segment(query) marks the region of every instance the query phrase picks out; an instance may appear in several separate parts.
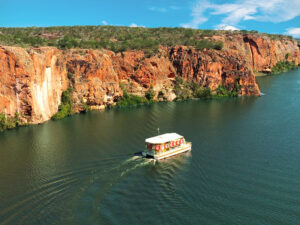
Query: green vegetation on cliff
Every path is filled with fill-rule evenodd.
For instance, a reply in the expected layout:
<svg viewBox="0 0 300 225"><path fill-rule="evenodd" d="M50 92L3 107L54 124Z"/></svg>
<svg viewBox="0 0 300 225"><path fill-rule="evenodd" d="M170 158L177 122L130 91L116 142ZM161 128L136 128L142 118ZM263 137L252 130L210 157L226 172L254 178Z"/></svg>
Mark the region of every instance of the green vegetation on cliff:
<svg viewBox="0 0 300 225"><path fill-rule="evenodd" d="M228 90L228 88L224 85L219 85L219 87L215 90L214 94L211 89L207 87L200 87L200 85L194 81L190 82L185 81L180 77L176 77L174 89L174 91L177 96L176 100L186 100L191 98L210 99L208 98L219 97L237 97L241 88L241 86L239 83L238 79L235 81L234 86L232 90Z"/></svg>
<svg viewBox="0 0 300 225"><path fill-rule="evenodd" d="M205 30L181 28L150 28L136 27L136 28L116 26L65 26L61 27L38 27L16 28L0 28L0 45L11 45L24 47L35 46L33 47L46 46L54 46L61 49L80 48L103 49L109 49L116 52L121 52L127 50L143 50L148 55L156 53L159 45L168 46L182 45L193 46L200 50L213 48L218 50L222 49L223 45L222 41L213 41L209 38L214 35L224 35L228 36L238 34L252 34L261 35L256 31L232 31L210 30ZM291 37L280 35L261 34L275 39L286 38L291 38Z"/></svg>
<svg viewBox="0 0 300 225"><path fill-rule="evenodd" d="M293 69L297 69L299 67L294 63L296 62L292 62L285 60L286 61L281 61L277 62L277 63L273 68L272 66L271 74L279 74L279 73L288 71Z"/></svg>
<svg viewBox="0 0 300 225"><path fill-rule="evenodd" d="M191 98L210 99L208 98L219 97L237 97L241 88L237 79L232 90L228 90L225 85L220 85L216 90L214 94L211 89L207 87L200 87L200 85L194 81L190 82L185 81L180 77L176 77L174 91L177 96L176 100L186 100Z"/></svg>
<svg viewBox="0 0 300 225"><path fill-rule="evenodd" d="M145 97L149 100L153 100L153 99L155 95L155 93L152 86L151 86L147 92L145 93Z"/></svg>
<svg viewBox="0 0 300 225"><path fill-rule="evenodd" d="M239 84L237 80L236 80L234 84L234 86L232 90L231 91L226 88L225 85L219 85L217 89L216 90L216 96L219 97L238 97L239 91L241 89L241 85Z"/></svg>
<svg viewBox="0 0 300 225"><path fill-rule="evenodd" d="M120 83L120 88L121 88L123 92L123 96L121 98L117 103L116 107L122 108L123 107L127 107L140 105L153 103L154 92L152 86L145 94L146 97L143 97L131 94L128 94L128 92L124 84Z"/></svg>
<svg viewBox="0 0 300 225"><path fill-rule="evenodd" d="M20 120L19 115L19 113L16 113L15 117L8 117L1 113L0 116L0 131L6 130L8 129L12 129L16 127L22 126L23 125Z"/></svg>
<svg viewBox="0 0 300 225"><path fill-rule="evenodd" d="M190 98L192 98L191 89L190 83L185 81L182 77L178 76L177 76L175 80L175 82L174 91L177 97L176 96L176 100L186 100Z"/></svg>
<svg viewBox="0 0 300 225"><path fill-rule="evenodd" d="M72 90L73 92L72 88L68 88L67 90L62 93L61 101L61 105L59 107L58 112L54 115L53 115L51 119L55 120L59 120L64 118L73 114L72 105L72 101L71 96Z"/></svg>
<svg viewBox="0 0 300 225"><path fill-rule="evenodd" d="M117 107L127 107L141 105L145 104L149 104L153 102L153 101L148 100L147 98L131 94L130 94L123 96L117 103Z"/></svg>
<svg viewBox="0 0 300 225"><path fill-rule="evenodd" d="M204 99L212 98L213 96L213 94L210 88L202 87L197 83L193 81L190 85L190 89L191 87L193 97L197 98Z"/></svg>

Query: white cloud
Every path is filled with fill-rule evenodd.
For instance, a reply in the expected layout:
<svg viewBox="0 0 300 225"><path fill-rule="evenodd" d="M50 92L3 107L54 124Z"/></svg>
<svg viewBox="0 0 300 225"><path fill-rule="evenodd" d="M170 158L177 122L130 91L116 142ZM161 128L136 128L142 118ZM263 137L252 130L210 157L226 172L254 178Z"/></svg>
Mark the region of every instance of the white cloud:
<svg viewBox="0 0 300 225"><path fill-rule="evenodd" d="M273 22L275 23L287 21L292 19L299 15L300 15L300 0L289 0L289 3L285 0L237 0L233 3L214 4L205 0L198 0L193 9L191 14L193 18L191 22L181 25L184 27L190 27L197 28L201 24L207 21L210 16L218 15L223 16L221 23L226 24L236 25L245 20L252 20L269 22Z"/></svg>
<svg viewBox="0 0 300 225"><path fill-rule="evenodd" d="M166 8L154 7L150 7L149 10L154 11L160 12L164 13L168 11L167 10Z"/></svg>
<svg viewBox="0 0 300 225"><path fill-rule="evenodd" d="M175 10L179 10L180 8L176 6L172 5L174 6L170 6L170 9Z"/></svg>
<svg viewBox="0 0 300 225"><path fill-rule="evenodd" d="M228 25L224 24L220 24L216 26L215 25L215 29L220 30L229 30L234 31L235 30L239 30L239 29L233 26Z"/></svg>
<svg viewBox="0 0 300 225"><path fill-rule="evenodd" d="M138 25L134 23L133 23L129 26L132 27L138 27Z"/></svg>
<svg viewBox="0 0 300 225"><path fill-rule="evenodd" d="M188 28L196 28L201 24L207 21L208 19L203 15L206 10L210 7L210 4L206 1L199 1L194 7L192 11L192 14L193 20L188 23L183 24L179 24L183 27Z"/></svg>
<svg viewBox="0 0 300 225"><path fill-rule="evenodd" d="M172 10L179 10L180 8L178 6L172 5L168 7L151 7L147 8L151 11L155 11L158 12L165 13Z"/></svg>
<svg viewBox="0 0 300 225"><path fill-rule="evenodd" d="M144 28L146 27L142 25L138 25L135 23L133 23L129 26L132 27L144 27Z"/></svg>
<svg viewBox="0 0 300 225"><path fill-rule="evenodd" d="M286 34L290 35L296 38L300 38L300 28L288 28Z"/></svg>
<svg viewBox="0 0 300 225"><path fill-rule="evenodd" d="M108 25L107 21L103 20L102 23L104 25Z"/></svg>

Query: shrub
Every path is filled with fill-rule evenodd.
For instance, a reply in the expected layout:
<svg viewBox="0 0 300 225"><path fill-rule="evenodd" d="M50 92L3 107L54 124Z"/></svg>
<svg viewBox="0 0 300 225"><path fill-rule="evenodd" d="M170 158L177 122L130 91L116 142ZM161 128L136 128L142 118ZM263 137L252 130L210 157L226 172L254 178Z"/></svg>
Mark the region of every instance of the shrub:
<svg viewBox="0 0 300 225"><path fill-rule="evenodd" d="M214 45L214 47L213 48L217 50L222 50L223 46L223 42L221 41L217 41Z"/></svg>
<svg viewBox="0 0 300 225"><path fill-rule="evenodd" d="M235 80L237 81L235 81L233 89L230 91L224 86L226 85L219 85L217 89L216 90L216 95L220 97L226 97L224 96L231 97L238 97L239 92L241 88L241 86L238 82L238 79Z"/></svg>
<svg viewBox="0 0 300 225"><path fill-rule="evenodd" d="M190 92L190 88L187 87L189 86L183 85L175 84L174 91L177 97L176 96L176 100L186 100L190 98L191 96Z"/></svg>
<svg viewBox="0 0 300 225"><path fill-rule="evenodd" d="M67 75L67 77L69 80L73 80L74 78L74 74L70 72L68 72Z"/></svg>
<svg viewBox="0 0 300 225"><path fill-rule="evenodd" d="M90 111L90 107L87 103L82 101L82 105L84 109L84 110L80 112L84 113L89 112Z"/></svg>
<svg viewBox="0 0 300 225"><path fill-rule="evenodd" d="M147 97L141 97L136 95L130 94L128 94L127 90L124 84L123 83L119 83L119 85L123 92L123 94L122 98L118 101L116 106L119 107L138 106L136 105L148 104L153 102L154 92L152 87L147 91L145 95Z"/></svg>
<svg viewBox="0 0 300 225"><path fill-rule="evenodd" d="M191 98L190 93L188 89L180 89L180 90L176 92L178 93L174 93L177 95L176 100L186 100L190 98L190 96Z"/></svg>
<svg viewBox="0 0 300 225"><path fill-rule="evenodd" d="M146 93L145 92L145 97L149 100L153 100L153 99L155 95L152 85Z"/></svg>
<svg viewBox="0 0 300 225"><path fill-rule="evenodd" d="M161 91L159 91L158 96L158 98L163 98L164 97L164 93Z"/></svg>
<svg viewBox="0 0 300 225"><path fill-rule="evenodd" d="M292 62L285 60L286 61L281 61L277 62L277 64L272 68L271 73L272 74L276 74L298 68L298 66L294 63L296 62Z"/></svg>
<svg viewBox="0 0 300 225"><path fill-rule="evenodd" d="M238 97L239 92L241 88L241 86L238 82L238 80L236 80L234 84L234 87L230 94L231 97Z"/></svg>
<svg viewBox="0 0 300 225"><path fill-rule="evenodd" d="M100 49L105 48L116 52L120 52L128 50L143 50L148 58L149 57L158 52L159 45L169 46L180 45L186 45L195 47L198 42L199 38L210 37L215 34L220 34L220 31L210 30L203 30L179 28L134 28L124 27L102 26L73 26L71 27L66 26L62 27L8 28L0 28L0 45L16 45L24 47L31 46L54 46L61 49L80 48L85 48ZM211 44L210 48L220 49L220 45L216 43L208 41L204 41L203 44Z"/></svg>
<svg viewBox="0 0 300 225"><path fill-rule="evenodd" d="M202 50L206 48L207 49L209 49L213 47L213 43L206 39L202 39L204 40L200 40L196 45L196 49L198 50Z"/></svg>
<svg viewBox="0 0 300 225"><path fill-rule="evenodd" d="M216 41L216 42L208 40L209 39L203 39L199 41L198 41L196 45L196 48L197 50L210 49L222 50L223 46L223 42L221 41Z"/></svg>
<svg viewBox="0 0 300 225"><path fill-rule="evenodd" d="M130 94L126 96L123 96L117 103L117 107L124 107L135 106L144 104L148 104L152 102L153 101L150 101L144 97L137 96L135 95Z"/></svg>
<svg viewBox="0 0 300 225"><path fill-rule="evenodd" d="M285 56L285 60L289 60L288 59L291 54L289 53L288 52Z"/></svg>
<svg viewBox="0 0 300 225"><path fill-rule="evenodd" d="M126 88L124 84L123 83L119 83L119 85L123 92L123 97L128 97L128 93Z"/></svg>
<svg viewBox="0 0 300 225"><path fill-rule="evenodd" d="M178 76L176 76L175 81L175 85L179 85L183 84L184 81L182 77Z"/></svg>
<svg viewBox="0 0 300 225"><path fill-rule="evenodd" d="M57 46L58 48L63 49L67 49L80 47L80 45L78 41L75 38L65 37L64 38L59 40Z"/></svg>
<svg viewBox="0 0 300 225"><path fill-rule="evenodd" d="M213 95L211 89L209 88L201 88L197 89L195 93L195 97L204 99L211 98L212 98Z"/></svg>
<svg viewBox="0 0 300 225"><path fill-rule="evenodd" d="M61 100L61 104L58 109L58 112L54 115L52 117L53 120L59 120L64 118L73 114L72 103L71 95L73 91L72 88L68 88L67 90L62 93Z"/></svg>
<svg viewBox="0 0 300 225"><path fill-rule="evenodd" d="M15 115L15 117L6 117L6 115L2 113L0 115L0 131L6 130L8 129L12 129L16 127L22 126L23 124L21 123L19 114L18 111Z"/></svg>
<svg viewBox="0 0 300 225"><path fill-rule="evenodd" d="M216 88L216 92L217 96L223 97L224 96L230 96L230 91L228 90L227 89L224 85L219 85L217 89Z"/></svg>
<svg viewBox="0 0 300 225"><path fill-rule="evenodd" d="M191 86L190 84L191 89L193 92L194 94L200 87L200 85L194 81L192 81Z"/></svg>

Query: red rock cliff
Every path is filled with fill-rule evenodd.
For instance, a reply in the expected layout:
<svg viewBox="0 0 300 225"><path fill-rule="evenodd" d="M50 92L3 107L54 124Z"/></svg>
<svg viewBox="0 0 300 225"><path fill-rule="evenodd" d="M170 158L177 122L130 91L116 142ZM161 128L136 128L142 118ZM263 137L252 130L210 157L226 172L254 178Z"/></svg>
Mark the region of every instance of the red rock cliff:
<svg viewBox="0 0 300 225"><path fill-rule="evenodd" d="M253 35L249 34L245 35L239 34L234 35L230 35L216 36L211 39L222 40L224 43L224 50L228 51L232 55L239 55L247 62L247 66L254 70L263 72L267 69L271 69L277 62L285 60L286 55L289 55L288 60L293 61L299 65L300 63L300 53L298 45L296 40L292 40L284 36L282 39L273 39L269 36Z"/></svg>
<svg viewBox="0 0 300 225"><path fill-rule="evenodd" d="M142 96L152 85L155 92L163 91L166 95L168 100L172 100L176 97L173 91L175 77L180 76L185 80L198 82L202 87L208 87L214 90L220 85L224 84L228 89L232 89L237 81L241 86L240 95L259 95L260 93L253 70L262 71L275 65L278 61L283 60L288 52L289 60L294 60L298 65L300 61L300 55L298 45L292 40L274 40L253 35L235 35L234 37L216 36L212 39L223 40L225 48L221 51L211 50L197 51L191 48L182 46L170 47L161 47L159 53L149 58L145 57L144 53L140 51L130 51L116 54L110 51L102 50L67 50L63 51L52 47L46 47L25 49L18 47L0 47L0 112L13 117L18 111L23 122L30 123L40 123L50 119L52 115L57 112L62 92L70 86L74 89L72 96L76 112L83 110L83 104L87 104L93 109L102 109L108 105L112 105L123 94L119 84L120 82L126 85L129 92Z"/></svg>

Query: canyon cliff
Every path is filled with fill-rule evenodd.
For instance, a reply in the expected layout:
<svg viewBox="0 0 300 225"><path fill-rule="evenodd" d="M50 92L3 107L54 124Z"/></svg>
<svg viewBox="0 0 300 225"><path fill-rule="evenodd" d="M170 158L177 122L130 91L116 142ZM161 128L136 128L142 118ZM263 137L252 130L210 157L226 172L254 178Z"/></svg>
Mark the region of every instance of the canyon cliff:
<svg viewBox="0 0 300 225"><path fill-rule="evenodd" d="M267 72L279 61L288 60L300 65L300 52L296 41L286 38L274 40L266 36L246 34L238 34L229 36L223 35L210 37L210 39L223 41L224 45L223 50L198 50L194 48L183 46L165 47L161 46L156 54L149 57L142 51L125 51L121 53L105 50L78 49L62 50L52 47L27 48L4 46L0 46L0 113L13 117L18 113L22 122L27 123L41 123L48 120L56 113L61 102L61 94L69 87L73 87L72 98L75 113L83 110L86 103L92 109L103 109L108 106L113 105L122 97L123 91L119 84L125 85L128 92L142 97L151 86L157 98L159 92L164 94L164 100L171 101L177 97L173 90L175 77L182 77L185 81L198 83L202 87L210 88L214 92L220 85L224 85L228 90L232 90L235 84L240 85L239 95L260 95L260 91L253 71Z"/></svg>

